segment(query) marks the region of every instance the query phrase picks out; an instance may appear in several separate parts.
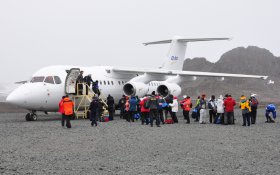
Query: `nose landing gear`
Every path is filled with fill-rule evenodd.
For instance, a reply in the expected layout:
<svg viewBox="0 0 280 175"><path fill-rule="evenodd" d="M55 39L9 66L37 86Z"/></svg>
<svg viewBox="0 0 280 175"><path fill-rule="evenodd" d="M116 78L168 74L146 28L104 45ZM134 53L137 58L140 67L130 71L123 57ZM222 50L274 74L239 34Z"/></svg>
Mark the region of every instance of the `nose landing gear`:
<svg viewBox="0 0 280 175"><path fill-rule="evenodd" d="M27 113L25 119L26 117L26 121L36 121L38 117L37 116L36 111L32 111L31 113Z"/></svg>

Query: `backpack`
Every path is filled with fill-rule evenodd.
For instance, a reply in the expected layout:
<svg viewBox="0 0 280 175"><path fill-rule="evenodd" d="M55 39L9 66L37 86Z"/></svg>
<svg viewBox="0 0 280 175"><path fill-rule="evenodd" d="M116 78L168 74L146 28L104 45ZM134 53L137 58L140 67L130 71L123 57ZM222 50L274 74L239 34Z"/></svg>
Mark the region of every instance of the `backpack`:
<svg viewBox="0 0 280 175"><path fill-rule="evenodd" d="M251 105L253 107L257 107L258 105L258 100L256 98L252 98Z"/></svg>
<svg viewBox="0 0 280 175"><path fill-rule="evenodd" d="M147 101L144 101L144 107L145 109L149 109L149 100L145 100Z"/></svg>

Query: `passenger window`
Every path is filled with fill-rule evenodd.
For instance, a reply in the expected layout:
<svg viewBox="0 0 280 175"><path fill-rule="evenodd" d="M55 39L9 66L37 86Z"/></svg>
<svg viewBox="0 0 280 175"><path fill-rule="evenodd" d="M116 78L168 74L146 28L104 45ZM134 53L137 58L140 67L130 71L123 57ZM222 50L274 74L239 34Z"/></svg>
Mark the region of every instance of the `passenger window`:
<svg viewBox="0 0 280 175"><path fill-rule="evenodd" d="M119 85L121 85L121 83L122 82L118 81Z"/></svg>
<svg viewBox="0 0 280 175"><path fill-rule="evenodd" d="M99 81L99 84L102 85L102 81Z"/></svg>
<svg viewBox="0 0 280 175"><path fill-rule="evenodd" d="M57 84L61 84L62 83L61 79L57 76L54 76L55 83Z"/></svg>
<svg viewBox="0 0 280 175"><path fill-rule="evenodd" d="M124 85L124 81L122 81L123 86Z"/></svg>
<svg viewBox="0 0 280 175"><path fill-rule="evenodd" d="M110 83L111 82L107 81L108 85L110 85Z"/></svg>
<svg viewBox="0 0 280 175"><path fill-rule="evenodd" d="M113 81L111 81L111 84L114 85Z"/></svg>
<svg viewBox="0 0 280 175"><path fill-rule="evenodd" d="M45 78L44 82L47 83L54 84L54 81L52 76L49 76Z"/></svg>
<svg viewBox="0 0 280 175"><path fill-rule="evenodd" d="M45 78L44 76L39 76L37 77L33 77L31 81L29 82L34 83L39 82L43 82Z"/></svg>

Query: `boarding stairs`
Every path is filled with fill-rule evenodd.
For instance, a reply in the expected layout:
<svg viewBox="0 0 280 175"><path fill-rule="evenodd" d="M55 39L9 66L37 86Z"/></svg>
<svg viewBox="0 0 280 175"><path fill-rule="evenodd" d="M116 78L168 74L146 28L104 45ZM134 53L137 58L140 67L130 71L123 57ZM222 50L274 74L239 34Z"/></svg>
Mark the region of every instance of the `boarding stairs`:
<svg viewBox="0 0 280 175"><path fill-rule="evenodd" d="M106 102L105 101L105 97L100 91L100 96L98 97L98 95L99 94L94 93L90 86L89 86L85 83L77 83L77 89L76 94L71 94L71 99L73 100L74 104L74 109L75 117L76 119L83 118L89 118L88 113L89 115L89 108L93 97L96 96L100 99L103 104L104 104L106 108L108 107ZM88 94L86 94L86 87L88 90ZM82 86L84 88L80 89L78 88ZM80 95L79 92L82 92Z"/></svg>

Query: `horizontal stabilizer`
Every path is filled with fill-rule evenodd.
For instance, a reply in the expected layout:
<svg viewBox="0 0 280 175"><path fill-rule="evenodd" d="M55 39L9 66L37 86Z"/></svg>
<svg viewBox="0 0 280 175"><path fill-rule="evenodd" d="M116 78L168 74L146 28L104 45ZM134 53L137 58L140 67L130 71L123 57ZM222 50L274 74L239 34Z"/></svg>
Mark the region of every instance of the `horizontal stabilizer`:
<svg viewBox="0 0 280 175"><path fill-rule="evenodd" d="M204 41L208 41L223 40L229 40L232 38L193 38L185 39L181 38L183 39L177 39L177 41L182 42L193 42ZM171 43L172 41L172 39L168 40L164 40L151 42L142 43L146 46L146 45L159 44L164 44Z"/></svg>

